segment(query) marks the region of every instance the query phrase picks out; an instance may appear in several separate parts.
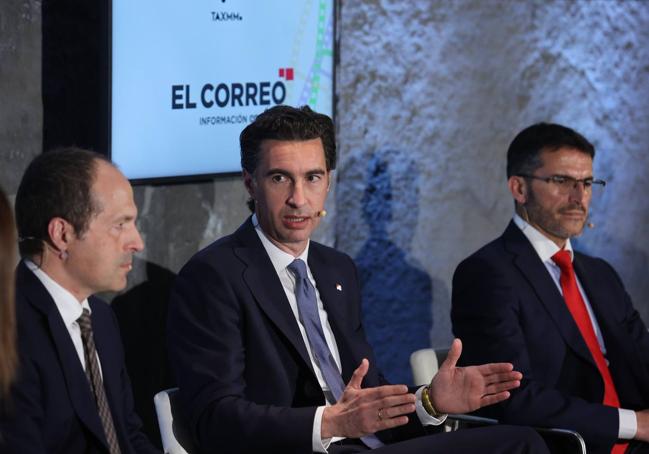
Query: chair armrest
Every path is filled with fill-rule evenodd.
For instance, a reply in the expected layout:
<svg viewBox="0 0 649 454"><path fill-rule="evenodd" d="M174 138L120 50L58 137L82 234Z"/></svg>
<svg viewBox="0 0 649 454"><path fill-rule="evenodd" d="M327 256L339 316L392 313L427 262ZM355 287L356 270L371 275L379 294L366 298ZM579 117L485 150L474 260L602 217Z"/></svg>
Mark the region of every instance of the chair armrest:
<svg viewBox="0 0 649 454"><path fill-rule="evenodd" d="M458 428L479 427L488 425L492 425L499 424L498 420L494 419L463 414L449 414L447 419L458 425Z"/></svg>
<svg viewBox="0 0 649 454"><path fill-rule="evenodd" d="M551 452L556 452L561 453L565 452L582 454L586 454L586 445L584 439L578 432L566 429L552 428L545 428L535 427L535 429L543 438Z"/></svg>
<svg viewBox="0 0 649 454"><path fill-rule="evenodd" d="M562 454L567 453L582 454L586 454L586 446L583 437L577 432L565 429L533 427L544 440L549 448L550 452ZM449 414L446 424L451 427L451 430L458 430L464 428L479 427L499 424L498 420L462 414Z"/></svg>

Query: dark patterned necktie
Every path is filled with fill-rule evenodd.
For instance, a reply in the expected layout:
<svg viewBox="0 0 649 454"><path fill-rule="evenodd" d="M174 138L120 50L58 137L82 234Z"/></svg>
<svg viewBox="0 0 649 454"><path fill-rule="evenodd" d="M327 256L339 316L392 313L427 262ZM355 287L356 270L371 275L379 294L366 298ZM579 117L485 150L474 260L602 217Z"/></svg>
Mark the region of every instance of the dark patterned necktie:
<svg viewBox="0 0 649 454"><path fill-rule="evenodd" d="M336 401L342 396L345 386L344 382L329 348L325 338L319 315L315 290L308 277L305 263L300 259L296 259L287 267L294 273L296 280L295 294L300 318L304 326L314 359L318 365L325 380ZM374 449L384 445L375 435L371 434L360 438L367 446Z"/></svg>
<svg viewBox="0 0 649 454"><path fill-rule="evenodd" d="M95 396L98 412L110 450L110 454L121 454L110 409L108 403L100 372L92 329L90 313L85 307L82 314L77 321L80 327L83 342L86 367L85 371L91 387Z"/></svg>

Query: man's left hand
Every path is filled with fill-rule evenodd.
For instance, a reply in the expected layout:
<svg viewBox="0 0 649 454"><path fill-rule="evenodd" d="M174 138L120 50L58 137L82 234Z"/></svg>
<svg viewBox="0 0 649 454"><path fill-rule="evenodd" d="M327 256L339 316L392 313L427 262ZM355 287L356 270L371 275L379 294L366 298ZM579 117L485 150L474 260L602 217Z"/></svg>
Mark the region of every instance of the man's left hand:
<svg viewBox="0 0 649 454"><path fill-rule="evenodd" d="M519 387L522 375L519 371L514 371L512 363L494 363L477 366L461 367L456 366L462 350L462 344L460 339L455 339L452 344L447 357L440 367L438 373L434 376L428 389L430 399L436 411L440 413L464 413L473 411L482 407L506 400L510 395L509 390Z"/></svg>

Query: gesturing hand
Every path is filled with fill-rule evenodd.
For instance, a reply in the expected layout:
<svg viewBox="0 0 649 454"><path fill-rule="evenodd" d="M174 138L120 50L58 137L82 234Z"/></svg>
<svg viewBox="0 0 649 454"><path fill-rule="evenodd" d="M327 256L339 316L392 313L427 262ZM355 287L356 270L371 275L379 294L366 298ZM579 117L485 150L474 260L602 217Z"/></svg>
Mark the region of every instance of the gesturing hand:
<svg viewBox="0 0 649 454"><path fill-rule="evenodd" d="M510 397L509 390L516 388L521 385L522 373L513 370L513 365L509 363L494 363L477 366L461 367L455 367L461 354L462 346L460 339L454 339L446 359L442 364L437 374L433 377L429 390L431 401L436 410L441 413L466 413L504 400Z"/></svg>
<svg viewBox="0 0 649 454"><path fill-rule="evenodd" d="M336 404L325 408L322 416L321 434L322 438L329 438L335 436L358 438L368 434L406 424L408 420L407 414L415 411L415 395L409 393L406 385L390 385L361 389L361 384L369 368L369 363L368 359L363 359L360 365L354 372L340 399Z"/></svg>

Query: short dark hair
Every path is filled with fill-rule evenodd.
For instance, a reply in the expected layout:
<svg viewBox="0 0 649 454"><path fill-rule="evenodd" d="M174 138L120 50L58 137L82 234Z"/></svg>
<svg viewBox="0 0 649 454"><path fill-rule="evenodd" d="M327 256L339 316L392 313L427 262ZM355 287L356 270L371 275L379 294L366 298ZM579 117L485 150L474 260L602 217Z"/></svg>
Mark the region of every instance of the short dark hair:
<svg viewBox="0 0 649 454"><path fill-rule="evenodd" d="M546 123L537 123L522 130L511 143L507 153L507 178L517 175L531 174L542 165L540 154L544 151L555 151L561 148L571 148L576 149L594 158L595 148L587 139L577 132L570 128L558 124Z"/></svg>
<svg viewBox="0 0 649 454"><path fill-rule="evenodd" d="M302 141L320 138L323 145L327 171L335 169L336 161L335 128L331 118L323 114L316 113L306 105L298 108L282 105L278 105L266 110L240 133L241 163L242 169L251 174L256 170L259 160L259 154L261 150L261 145L264 140ZM254 212L254 204L253 200L248 200L248 207Z"/></svg>
<svg viewBox="0 0 649 454"><path fill-rule="evenodd" d="M76 235L81 236L86 232L92 216L101 210L94 199L91 189L95 179L97 161L111 162L104 156L94 152L74 147L66 147L43 153L35 158L28 166L23 176L18 189L15 202L16 221L19 239L19 249L21 257L32 257L43 253L44 242L49 241L48 226L51 219L60 216L72 225Z"/></svg>

